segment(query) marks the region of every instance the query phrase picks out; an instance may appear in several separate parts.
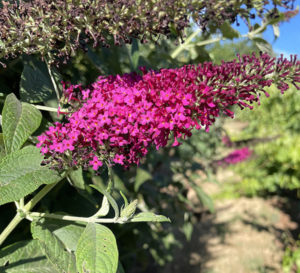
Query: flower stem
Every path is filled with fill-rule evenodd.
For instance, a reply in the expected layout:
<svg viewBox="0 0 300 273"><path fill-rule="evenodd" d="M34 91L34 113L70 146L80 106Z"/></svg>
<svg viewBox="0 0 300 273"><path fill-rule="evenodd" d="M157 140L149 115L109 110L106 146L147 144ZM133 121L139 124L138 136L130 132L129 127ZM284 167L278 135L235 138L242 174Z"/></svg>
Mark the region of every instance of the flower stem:
<svg viewBox="0 0 300 273"><path fill-rule="evenodd" d="M70 221L80 222L89 223L89 222L96 223L118 223L118 219L114 218L102 218L84 217L79 217L75 216L63 215L47 213L32 212L27 214L31 217L46 218L48 218L61 220Z"/></svg>
<svg viewBox="0 0 300 273"><path fill-rule="evenodd" d="M24 210L25 212L29 212L42 198L58 184L63 178L61 180L55 183L47 185L39 192L24 206Z"/></svg>
<svg viewBox="0 0 300 273"><path fill-rule="evenodd" d="M54 112L58 112L58 109L56 108L46 106L38 105L37 105L31 104L38 109L43 111ZM68 112L68 109L60 109L61 112Z"/></svg>
<svg viewBox="0 0 300 273"><path fill-rule="evenodd" d="M191 47L196 46L202 46L218 42L222 40L228 40L228 38L224 38L223 35L217 36L213 38L198 42L194 44L190 44L190 43L201 31L201 29L198 29L190 35L185 41L184 43L183 43L175 49L171 55L171 58L175 59L183 50L188 49ZM256 35L260 33L266 28L269 23L269 21L265 22L258 28L243 35L239 35L240 38L247 38L251 39L255 37Z"/></svg>
<svg viewBox="0 0 300 273"><path fill-rule="evenodd" d="M58 100L58 104L60 104L60 96L58 87L53 75L50 64L49 65L49 61L48 63L46 59L46 63L48 70L53 86Z"/></svg>
<svg viewBox="0 0 300 273"><path fill-rule="evenodd" d="M108 177L109 181L108 183L107 190L105 190L109 193L111 193L113 191L114 187L114 176L112 167L107 163L106 163L108 171Z"/></svg>
<svg viewBox="0 0 300 273"><path fill-rule="evenodd" d="M171 55L171 58L175 59L185 48L192 40L193 39L201 32L201 29L200 28L198 29L189 36L184 42L185 43L180 44L174 51Z"/></svg>
<svg viewBox="0 0 300 273"><path fill-rule="evenodd" d="M2 244L6 239L9 235L21 221L23 218L18 214L16 214L16 215L9 224L2 232L0 235L0 247Z"/></svg>

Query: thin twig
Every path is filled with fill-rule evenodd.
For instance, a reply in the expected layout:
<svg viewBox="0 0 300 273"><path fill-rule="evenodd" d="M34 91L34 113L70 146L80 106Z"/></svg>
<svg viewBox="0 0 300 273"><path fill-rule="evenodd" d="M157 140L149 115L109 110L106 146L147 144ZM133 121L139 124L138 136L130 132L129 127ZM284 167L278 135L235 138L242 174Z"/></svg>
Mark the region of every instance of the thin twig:
<svg viewBox="0 0 300 273"><path fill-rule="evenodd" d="M49 63L47 60L48 59L45 59L48 70L48 72L50 76L55 92L58 100L58 104L60 107L60 96L58 87L53 75L50 64Z"/></svg>

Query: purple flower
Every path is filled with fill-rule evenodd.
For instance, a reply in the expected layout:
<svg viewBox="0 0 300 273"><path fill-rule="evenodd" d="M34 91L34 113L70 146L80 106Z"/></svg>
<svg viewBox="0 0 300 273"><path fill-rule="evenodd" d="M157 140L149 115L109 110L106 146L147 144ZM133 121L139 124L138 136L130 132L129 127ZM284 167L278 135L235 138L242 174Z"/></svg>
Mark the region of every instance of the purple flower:
<svg viewBox="0 0 300 273"><path fill-rule="evenodd" d="M153 71L146 72L141 76L135 73L118 76L101 77L89 88L90 92L87 98L87 91L77 85L65 88L65 94L69 99L70 105L74 104L76 108L73 113L67 115L68 123L63 124L57 123L40 137L38 146L49 148L41 150L48 155L64 156L65 151L72 152L72 159L95 167L95 156L113 163L117 163L127 167L133 164L138 164L141 158L147 154L150 145L155 145L157 149L166 145L172 139L174 147L180 144L180 140L191 136L193 128L199 129L203 127L208 131L210 127L222 113L230 117L234 117L234 113L230 110L233 105L237 105L242 109L246 107L252 109L252 102L259 102L260 93L268 95L264 89L274 84L283 92L288 89L288 83L292 83L299 89L298 85L300 81L300 63L295 56L288 60L281 57L276 60L265 53L257 57L253 55L240 57L232 62L224 62L220 65L215 65L208 63L184 66L176 69L163 69L157 72ZM231 155L227 161L233 162L249 155L246 149L242 149ZM82 105L78 109L78 101Z"/></svg>

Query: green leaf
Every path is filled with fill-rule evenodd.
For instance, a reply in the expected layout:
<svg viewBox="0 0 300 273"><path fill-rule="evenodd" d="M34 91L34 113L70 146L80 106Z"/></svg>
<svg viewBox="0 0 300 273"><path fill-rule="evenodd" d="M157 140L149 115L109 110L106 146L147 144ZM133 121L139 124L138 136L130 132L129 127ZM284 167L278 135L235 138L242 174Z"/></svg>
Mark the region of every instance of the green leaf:
<svg viewBox="0 0 300 273"><path fill-rule="evenodd" d="M197 195L200 202L207 208L208 208L211 213L213 213L215 210L213 201L210 196L205 193L202 189L202 188L196 185L192 184L192 187L195 191Z"/></svg>
<svg viewBox="0 0 300 273"><path fill-rule="evenodd" d="M72 185L79 189L84 190L85 190L85 183L84 181L82 168L80 166L80 168L76 170L71 172L69 175L71 179L72 183Z"/></svg>
<svg viewBox="0 0 300 273"><path fill-rule="evenodd" d="M33 238L38 240L42 249L42 250L48 259L58 271L64 273L77 273L75 258L74 254L67 252L62 242L41 223L34 221L31 224L31 230Z"/></svg>
<svg viewBox="0 0 300 273"><path fill-rule="evenodd" d="M157 215L151 212L141 212L133 217L130 221L131 222L171 222L171 220L169 218L162 215Z"/></svg>
<svg viewBox="0 0 300 273"><path fill-rule="evenodd" d="M273 53L272 46L265 40L259 37L256 37L252 39L252 40L258 48L260 51L265 52L271 54Z"/></svg>
<svg viewBox="0 0 300 273"><path fill-rule="evenodd" d="M76 170L71 172L67 178L71 185L75 187L79 195L80 195L84 198L90 203L97 208L98 204L97 200L93 197L92 192L92 191L89 186L85 184L85 180L83 172L81 166L80 168Z"/></svg>
<svg viewBox="0 0 300 273"><path fill-rule="evenodd" d="M15 152L4 157L0 162L0 205L10 202L19 200L20 199L31 193L43 184L49 184L57 182L62 178L54 171L45 166L40 166L43 159L42 155L36 147L32 146L28 146L20 150Z"/></svg>
<svg viewBox="0 0 300 273"><path fill-rule="evenodd" d="M276 39L279 38L280 34L279 24L278 26L278 24L274 24L273 26L272 24L273 30L273 32Z"/></svg>
<svg viewBox="0 0 300 273"><path fill-rule="evenodd" d="M191 240L194 227L194 225L190 222L185 222L183 226L182 227L182 232L183 232L185 236L187 241L189 242Z"/></svg>
<svg viewBox="0 0 300 273"><path fill-rule="evenodd" d="M224 22L221 26L220 29L222 33L222 34L225 38L232 39L237 38L241 35L240 34L238 31L231 27L231 26L228 22Z"/></svg>
<svg viewBox="0 0 300 273"><path fill-rule="evenodd" d="M70 222L52 219L44 219L43 226L44 226L54 234L65 246L68 251L72 251L75 252L77 245L79 239L85 228L85 225L77 224L70 224Z"/></svg>
<svg viewBox="0 0 300 273"><path fill-rule="evenodd" d="M103 59L102 61L99 55L98 55L92 47L88 47L88 49L87 56L92 63L98 70L102 70L106 72L108 72L108 68L105 65Z"/></svg>
<svg viewBox="0 0 300 273"><path fill-rule="evenodd" d="M127 189L124 185L124 183L122 179L115 173L113 173L114 181L114 188L118 190L127 195L129 194L128 190Z"/></svg>
<svg viewBox="0 0 300 273"><path fill-rule="evenodd" d="M42 118L41 112L33 106L26 103L22 103L18 100L14 94L11 94L6 97L2 113L2 125L4 141L5 146L7 154L15 151L20 149L25 142L28 138L39 126L41 122Z"/></svg>
<svg viewBox="0 0 300 273"><path fill-rule="evenodd" d="M118 269L117 273L125 273L125 271L120 261L119 260Z"/></svg>
<svg viewBox="0 0 300 273"><path fill-rule="evenodd" d="M128 204L128 199L126 197L122 192L123 191L120 191L120 195L121 195L124 201L124 206L127 207L129 203Z"/></svg>
<svg viewBox="0 0 300 273"><path fill-rule="evenodd" d="M118 250L115 237L113 233L106 227L102 225L93 223L89 223L80 238L77 247L76 254L76 258L77 268L79 271L79 273L83 273L87 272L92 273L116 273L118 266Z"/></svg>
<svg viewBox="0 0 300 273"><path fill-rule="evenodd" d="M135 192L139 192L138 191L141 185L147 181L152 179L152 175L147 171L141 168L138 168L137 170L135 182L134 187Z"/></svg>
<svg viewBox="0 0 300 273"><path fill-rule="evenodd" d="M23 72L21 76L20 87L20 96L22 101L33 103L42 102L49 99L55 92L46 64L36 58L31 57L27 57L27 61L25 61L24 66ZM58 73L53 74L57 75Z"/></svg>
<svg viewBox="0 0 300 273"><path fill-rule="evenodd" d="M138 41L135 39L133 39L131 47L131 51L129 55L130 62L131 68L132 70L136 70L138 67L140 54Z"/></svg>
<svg viewBox="0 0 300 273"><path fill-rule="evenodd" d="M29 241L24 241L18 242L5 248L0 251L0 272L11 273L59 273L47 259L42 252L40 246L39 242L35 240L31 240Z"/></svg>
<svg viewBox="0 0 300 273"><path fill-rule="evenodd" d="M0 160L6 155L4 142L3 135L4 134L0 133Z"/></svg>
<svg viewBox="0 0 300 273"><path fill-rule="evenodd" d="M120 214L118 205L114 199L106 190L102 189L98 186L94 185L89 185L93 188L97 190L105 196L113 208L115 213L115 217L119 217L119 213Z"/></svg>
<svg viewBox="0 0 300 273"><path fill-rule="evenodd" d="M103 196L102 203L100 208L97 213L92 216L94 218L99 217L103 217L107 215L109 213L110 205L106 196Z"/></svg>

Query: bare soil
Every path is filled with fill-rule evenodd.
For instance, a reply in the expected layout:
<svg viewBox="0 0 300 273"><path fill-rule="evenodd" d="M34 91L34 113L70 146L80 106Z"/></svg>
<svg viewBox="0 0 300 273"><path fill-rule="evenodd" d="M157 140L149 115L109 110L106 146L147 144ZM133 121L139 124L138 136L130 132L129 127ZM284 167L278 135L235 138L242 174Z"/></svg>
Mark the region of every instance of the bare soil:
<svg viewBox="0 0 300 273"><path fill-rule="evenodd" d="M282 272L281 267L282 259L286 242L293 236L290 234L298 228L297 219L291 219L289 212L284 211L283 207L287 200L276 197L267 200L260 198L243 198L245 197L232 200L220 200L216 202L216 213L212 215L205 215L194 227L190 242L185 242L183 248L176 253L174 261L165 267L164 273L253 273ZM299 218L300 214L298 213L295 218Z"/></svg>

